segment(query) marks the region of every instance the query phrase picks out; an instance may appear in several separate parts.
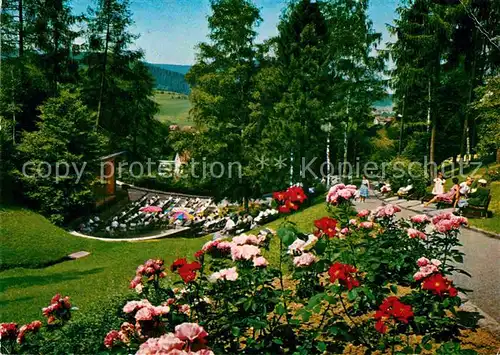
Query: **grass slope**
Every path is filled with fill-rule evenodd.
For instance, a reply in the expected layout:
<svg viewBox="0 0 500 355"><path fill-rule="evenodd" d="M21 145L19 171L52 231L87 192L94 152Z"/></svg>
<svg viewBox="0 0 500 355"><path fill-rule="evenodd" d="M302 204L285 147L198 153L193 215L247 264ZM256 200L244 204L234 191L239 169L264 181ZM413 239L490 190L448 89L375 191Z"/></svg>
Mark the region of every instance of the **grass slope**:
<svg viewBox="0 0 500 355"><path fill-rule="evenodd" d="M109 298L129 292L127 287L137 265L152 257L162 257L168 265L179 256L191 256L209 238L187 239L167 239L139 242L105 242L75 237L56 227L39 215L25 210L5 209L0 212L2 243L0 256L3 264L26 266L36 266L32 262L41 264L55 261L72 252L83 250L91 252L90 256L77 260L64 262L38 269L17 267L0 272L0 322L11 321L26 322L41 317L41 310L55 293L69 295L73 301L74 305L80 308L82 313L90 311Z"/></svg>
<svg viewBox="0 0 500 355"><path fill-rule="evenodd" d="M167 122L181 126L189 126L195 124L189 116L189 111L191 107L191 103L186 95L168 92L156 91L154 98L155 102L159 105L159 111L155 118L162 122Z"/></svg>
<svg viewBox="0 0 500 355"><path fill-rule="evenodd" d="M128 283L133 276L137 265L150 258L162 257L168 265L178 257L187 257L191 259L194 252L200 248L210 237L191 239L167 239L138 242L106 242L84 239L72 236L51 224L41 216L29 211L12 209L2 211L0 217L2 221L2 259L9 260L11 264L17 259L24 259L18 265L27 265L33 258L45 262L53 260L72 252L82 250L91 252L90 256L77 260L64 262L40 269L14 268L0 272L0 322L14 321L19 322L27 322L41 317L41 310L55 293L59 293L70 296L74 305L81 309L74 317L97 308L109 299L132 291L128 290ZM304 232L312 232L314 220L326 214L325 203L320 203L288 217ZM277 255L266 255L272 262L278 260L277 248L272 248ZM282 220L276 220L267 226L276 229ZM4 247L3 239L9 239L8 248Z"/></svg>
<svg viewBox="0 0 500 355"><path fill-rule="evenodd" d="M15 267L38 268L59 261L70 253L84 249L94 248L94 243L73 236L67 233L63 230L53 225L46 219L40 215L28 210L12 208L2 208L0 211L0 238L1 242L0 257L0 269L6 269Z"/></svg>

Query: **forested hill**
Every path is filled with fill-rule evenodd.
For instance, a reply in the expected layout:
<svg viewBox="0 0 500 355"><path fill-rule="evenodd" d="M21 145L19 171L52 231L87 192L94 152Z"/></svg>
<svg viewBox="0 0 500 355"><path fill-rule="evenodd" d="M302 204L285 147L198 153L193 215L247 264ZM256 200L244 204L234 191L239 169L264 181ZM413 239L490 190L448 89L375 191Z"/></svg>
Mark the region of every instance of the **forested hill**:
<svg viewBox="0 0 500 355"><path fill-rule="evenodd" d="M190 90L189 86L185 79L185 74L177 71L169 70L162 68L161 65L145 63L148 67L151 73L155 80L156 88L162 90L169 91L186 94L189 94ZM179 67L189 67L187 66L176 66Z"/></svg>
<svg viewBox="0 0 500 355"><path fill-rule="evenodd" d="M180 73L184 75L190 70L191 66L192 65L186 65L168 64L148 63L149 64L153 66L159 67L159 68L175 72Z"/></svg>

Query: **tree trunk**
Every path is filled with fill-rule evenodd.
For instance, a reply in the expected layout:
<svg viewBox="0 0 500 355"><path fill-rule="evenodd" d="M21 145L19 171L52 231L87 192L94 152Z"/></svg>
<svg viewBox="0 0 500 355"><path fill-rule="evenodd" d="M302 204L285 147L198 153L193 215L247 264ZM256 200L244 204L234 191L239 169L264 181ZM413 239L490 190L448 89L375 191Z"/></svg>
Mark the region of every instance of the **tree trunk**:
<svg viewBox="0 0 500 355"><path fill-rule="evenodd" d="M331 163L330 158L330 137L331 131L330 133L331 127L331 123L328 123L327 141L326 146L326 156L327 170L327 174L326 183L327 189L330 185Z"/></svg>
<svg viewBox="0 0 500 355"><path fill-rule="evenodd" d="M436 128L437 124L435 115L432 115L431 110L432 97L431 92L431 79L429 79L428 84L428 111L427 115L428 123L428 130L429 128L429 124L431 124L431 134L429 150L429 163L434 163L435 159L435 148L436 132ZM434 178L433 173L435 169L431 168L431 178Z"/></svg>
<svg viewBox="0 0 500 355"><path fill-rule="evenodd" d="M500 148L497 148L496 157L496 163L500 163Z"/></svg>
<svg viewBox="0 0 500 355"><path fill-rule="evenodd" d="M429 78L428 81L428 99L427 118L427 132L429 132L431 121L431 78Z"/></svg>
<svg viewBox="0 0 500 355"><path fill-rule="evenodd" d="M62 1L61 6L57 6L52 15L52 19L53 25L52 23L53 47L52 59L53 61L53 89L54 95L57 91L57 85L60 75L59 50L60 38L61 34L60 29L58 25L58 15L57 11L59 11L62 7Z"/></svg>
<svg viewBox="0 0 500 355"><path fill-rule="evenodd" d="M471 148L470 139L469 114L469 107L472 100L475 81L476 63L476 49L477 31L474 31L473 39L474 43L473 49L473 56L471 66L471 70L469 78L469 84L467 102L464 121L461 144L461 148L460 152L463 160L464 156L467 156L470 161Z"/></svg>
<svg viewBox="0 0 500 355"><path fill-rule="evenodd" d="M22 58L24 54L24 33L23 12L23 0L18 0L18 8L19 28L19 50L18 48L19 57Z"/></svg>
<svg viewBox="0 0 500 355"><path fill-rule="evenodd" d="M12 105L13 109L12 114L12 137L13 143L15 146L16 140L16 114L15 107L16 107L15 103L14 94L14 71L12 65L11 67L11 77L12 81L11 88L12 89L11 94Z"/></svg>
<svg viewBox="0 0 500 355"><path fill-rule="evenodd" d="M347 166L348 146L348 132L349 114L350 94L351 93L348 93L347 100L347 105L346 109L347 119L345 123L344 140L344 151L342 175L345 176L347 173Z"/></svg>
<svg viewBox="0 0 500 355"><path fill-rule="evenodd" d="M402 144L404 128L405 109L406 99L406 93L403 97L402 117L401 118L400 127L399 144L398 155L401 156L402 152Z"/></svg>
<svg viewBox="0 0 500 355"><path fill-rule="evenodd" d="M95 128L97 129L99 124L102 110L102 104L104 92L105 78L106 71L107 67L108 56L108 52L110 32L110 21L111 23L110 15L109 0L106 0L107 22L105 41L104 55L103 62L103 68L101 74L100 88L98 106L97 114L96 119L96 124Z"/></svg>

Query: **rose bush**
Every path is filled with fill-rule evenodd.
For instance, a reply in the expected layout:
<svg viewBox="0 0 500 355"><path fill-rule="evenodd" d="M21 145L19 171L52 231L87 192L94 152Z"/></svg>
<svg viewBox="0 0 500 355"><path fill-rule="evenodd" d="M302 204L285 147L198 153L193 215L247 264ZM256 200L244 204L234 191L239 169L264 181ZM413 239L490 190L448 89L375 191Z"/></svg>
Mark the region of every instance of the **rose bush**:
<svg viewBox="0 0 500 355"><path fill-rule="evenodd" d="M168 270L161 259L150 259L138 267L130 285L136 294L118 310L122 323L103 337L101 350L114 353L159 354L308 354L341 353L348 347L356 346L368 352L417 353L443 341L442 354L449 349L462 353L457 340L462 330L476 327L477 317L460 309L459 289L448 277L455 272L466 273L457 267L463 256L459 249L459 228L467 223L466 219L448 214L439 215L431 220L421 215L407 220L394 218L399 211L398 206L386 205L374 211L355 211L351 203L353 194L344 191L350 187L337 186L328 197L331 215L315 221L313 234L301 234L294 224L285 218L277 232L267 229L256 234L240 235L231 239L208 241L192 258L182 257L174 261ZM36 322L22 328L9 324L0 325L3 353L18 352L16 339L26 342L40 328ZM44 311L50 324L61 327L70 319L68 299L57 296ZM300 187L294 187L284 192L274 194L283 214L299 208L306 197ZM269 247L280 247L278 260L267 260ZM167 281L166 274L178 280L172 283ZM412 336L420 336L419 340L412 343Z"/></svg>

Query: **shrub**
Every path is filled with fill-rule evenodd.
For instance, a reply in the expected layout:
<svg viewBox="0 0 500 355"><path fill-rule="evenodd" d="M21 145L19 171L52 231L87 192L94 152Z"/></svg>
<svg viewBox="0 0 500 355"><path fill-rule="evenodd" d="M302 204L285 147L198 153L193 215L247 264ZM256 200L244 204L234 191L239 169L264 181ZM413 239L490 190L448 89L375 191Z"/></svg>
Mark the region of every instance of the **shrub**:
<svg viewBox="0 0 500 355"><path fill-rule="evenodd" d="M407 186L410 182L413 186L414 190L411 194L415 194L417 198L424 195L428 181L428 178L425 170L421 163L417 162L413 162L405 158L396 158L391 161L387 168L385 177L391 185L392 191L397 192L399 188Z"/></svg>
<svg viewBox="0 0 500 355"><path fill-rule="evenodd" d="M99 159L104 138L94 130L94 116L83 103L78 92L71 92L63 89L58 96L47 100L40 108L41 113L37 131L24 133L22 142L18 147L22 164L31 163L25 167L19 166L16 174L22 183L26 197L35 202L39 210L54 223L61 224L70 218L79 214L84 214L91 206L93 201L92 186L97 178ZM61 176L56 176L55 169L59 166L61 170ZM75 165L82 172L80 177L76 171ZM60 165L64 163L69 165Z"/></svg>
<svg viewBox="0 0 500 355"><path fill-rule="evenodd" d="M164 283L165 270L162 260L149 260L138 267L131 285L138 294L116 312L122 322L121 327L115 317L105 320L89 335L93 339L102 332L102 324L109 324L108 332L101 340L101 350L142 354L182 350L189 354L235 353L252 354L272 354L283 353L306 354L341 353L352 345L363 347L366 352L417 353L445 340L438 352L464 354L472 352L461 350L458 338L462 329L474 329L478 318L473 314L459 310L458 289L448 277L455 272L465 272L457 268L464 254L459 251L459 228L468 221L446 212L431 219L424 216L416 216L409 220L396 220L397 206L383 205L375 211L353 211L349 192L336 194L350 187L342 185L333 190L331 215L315 221L316 231L310 235L301 234L286 218L277 232L265 230L257 235L241 235L229 240L209 241L194 255L194 259L180 258L170 266L170 272L180 277L172 286ZM274 194L283 212L290 212L304 200L303 192L294 188ZM263 251L276 244L280 246L279 259L274 267L263 256ZM93 343L80 348L63 345L67 352L97 352L97 346ZM45 340L42 352L60 352L59 343L52 348ZM76 336L69 323L62 326L70 338ZM410 343L410 335L420 335L423 339L416 344ZM290 276L285 276L285 270L290 270ZM278 237L278 243L270 243Z"/></svg>

